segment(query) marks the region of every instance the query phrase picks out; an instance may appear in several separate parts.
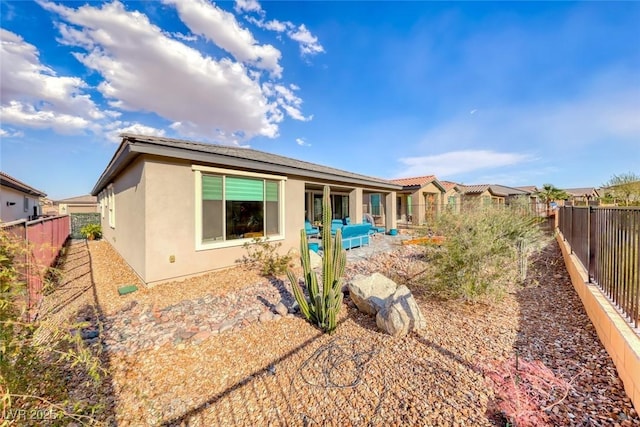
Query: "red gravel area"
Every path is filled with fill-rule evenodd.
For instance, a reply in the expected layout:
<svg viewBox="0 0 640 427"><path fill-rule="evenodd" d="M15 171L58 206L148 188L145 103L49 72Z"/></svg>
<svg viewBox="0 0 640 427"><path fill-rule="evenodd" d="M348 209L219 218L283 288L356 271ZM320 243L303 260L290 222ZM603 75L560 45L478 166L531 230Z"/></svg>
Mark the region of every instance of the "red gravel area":
<svg viewBox="0 0 640 427"><path fill-rule="evenodd" d="M544 415L550 425L640 425L640 419L628 400L612 363L599 342L571 286L556 243L551 243L531 266L529 284L494 305L469 305L455 301L437 301L420 292L415 276L426 269L417 247L403 247L395 252L378 255L370 262L352 264L350 274L367 272L367 264L384 273L395 271L394 279L411 278L408 286L414 290L428 325L424 331L400 339L377 332L374 319L361 314L348 303L343 307L337 332L332 336L323 335L299 317L286 317L215 335L201 342L171 343L130 355L114 353L106 361L110 395L105 397L108 409L99 418L113 425L222 425L372 425L481 426L504 425L504 418L494 412L500 403L500 394L494 391L482 369L518 355L524 361L540 361L558 377L572 385L565 398L560 391L539 404L550 408ZM93 275L80 275L65 286L83 289L82 281L93 276L92 295L86 295L86 302L112 314L135 299L141 304L165 306L176 301L167 285L120 297L112 291L117 285L133 280L130 269L106 242L98 242L75 248L76 260L90 255ZM238 268L190 281L188 289L180 288L180 297L195 298L225 289L238 290L261 279ZM64 269L84 268L70 263Z"/></svg>

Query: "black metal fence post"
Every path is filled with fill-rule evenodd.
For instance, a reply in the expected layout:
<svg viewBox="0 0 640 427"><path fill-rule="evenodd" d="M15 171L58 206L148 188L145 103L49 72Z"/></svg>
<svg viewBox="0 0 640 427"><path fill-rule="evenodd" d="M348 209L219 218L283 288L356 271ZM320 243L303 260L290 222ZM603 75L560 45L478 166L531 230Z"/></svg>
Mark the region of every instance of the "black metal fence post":
<svg viewBox="0 0 640 427"><path fill-rule="evenodd" d="M589 229L588 238L588 265L587 269L588 273L588 282L591 283L593 282L595 275L596 244L596 212L594 207L590 205L588 213L588 231Z"/></svg>

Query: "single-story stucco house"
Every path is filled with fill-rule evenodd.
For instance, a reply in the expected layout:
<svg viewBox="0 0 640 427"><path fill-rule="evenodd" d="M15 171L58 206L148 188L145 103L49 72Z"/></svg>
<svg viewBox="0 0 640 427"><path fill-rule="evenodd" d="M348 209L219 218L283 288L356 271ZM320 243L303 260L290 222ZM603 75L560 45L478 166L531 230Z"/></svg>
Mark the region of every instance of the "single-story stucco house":
<svg viewBox="0 0 640 427"><path fill-rule="evenodd" d="M55 201L58 208L59 215L79 213L93 213L100 212L100 208L96 197L91 195L83 195Z"/></svg>
<svg viewBox="0 0 640 427"><path fill-rule="evenodd" d="M3 172L0 172L0 220L3 222L9 222L23 219L28 220L33 219L41 215L40 198L47 196L43 191L36 189L13 177Z"/></svg>
<svg viewBox="0 0 640 427"><path fill-rule="evenodd" d="M592 187L588 187L584 188L568 188L563 190L569 195L568 204L567 202L560 204L563 205L583 206L592 205L596 205L599 203L597 201L600 195L597 189Z"/></svg>
<svg viewBox="0 0 640 427"><path fill-rule="evenodd" d="M102 218L103 236L119 253L146 284L155 284L232 266L247 253L243 245L257 237L267 236L270 242L282 242L281 251L299 247L300 231L305 225L305 219L315 220L321 204L323 185L330 185L334 217L349 217L352 223L363 223L363 213L371 210L369 204L372 198L380 202L380 216L386 229L396 228L396 193L403 187L386 180L362 175L251 149L150 136L123 134L122 141L113 157L93 188L92 195L97 196Z"/></svg>
<svg viewBox="0 0 640 427"><path fill-rule="evenodd" d="M398 192L396 210L400 223L405 224L421 225L433 220L439 214L441 210L446 190L437 178L433 175L395 179L391 182L402 186L402 190Z"/></svg>
<svg viewBox="0 0 640 427"><path fill-rule="evenodd" d="M481 206L500 205L509 205L515 199L519 197L525 197L529 198L531 194L527 191L516 188L495 184L482 184L478 185L459 185L462 195L462 208L473 208Z"/></svg>

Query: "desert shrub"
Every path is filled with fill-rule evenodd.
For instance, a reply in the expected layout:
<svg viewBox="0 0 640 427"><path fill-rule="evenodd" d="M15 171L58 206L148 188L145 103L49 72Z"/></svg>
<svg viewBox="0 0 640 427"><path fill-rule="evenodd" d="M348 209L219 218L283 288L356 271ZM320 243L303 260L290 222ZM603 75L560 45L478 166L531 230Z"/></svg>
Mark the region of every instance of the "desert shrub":
<svg viewBox="0 0 640 427"><path fill-rule="evenodd" d="M429 250L429 257L434 266L434 275L426 279L430 289L442 298L462 298L470 301L499 299L510 286L524 279L528 257L538 246L543 236L537 223L537 219L520 210L507 207L487 207L482 209L470 210L459 213L445 212L439 218L435 226L436 234L444 236L444 240L440 248Z"/></svg>
<svg viewBox="0 0 640 427"><path fill-rule="evenodd" d="M58 419L61 426L73 421L83 424L93 424L97 406L71 398L69 380L73 377L81 377L94 384L94 390L98 390L102 371L99 360L85 345L80 335L70 333L70 329L78 326L63 322L50 322L46 320L26 323L24 297L26 287L21 274L29 252L23 241L17 240L0 227L0 426L11 425L37 425L44 420L29 420L28 414L41 414L49 420Z"/></svg>
<svg viewBox="0 0 640 427"><path fill-rule="evenodd" d="M243 265L257 267L262 275L267 276L274 276L285 273L289 264L292 260L292 256L288 254L282 255L279 252L282 243L277 243L269 242L268 238L255 238L250 242L245 243L243 246L247 253L239 262Z"/></svg>

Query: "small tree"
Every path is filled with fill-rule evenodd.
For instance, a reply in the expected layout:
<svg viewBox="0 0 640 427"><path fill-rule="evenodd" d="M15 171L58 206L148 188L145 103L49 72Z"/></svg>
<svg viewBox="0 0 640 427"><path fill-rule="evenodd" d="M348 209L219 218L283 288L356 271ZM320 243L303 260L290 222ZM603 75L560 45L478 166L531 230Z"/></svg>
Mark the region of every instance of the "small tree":
<svg viewBox="0 0 640 427"><path fill-rule="evenodd" d="M640 175L631 172L618 175L613 175L609 181L605 185L616 199L618 198L624 200L625 206L629 206L633 200L640 200Z"/></svg>
<svg viewBox="0 0 640 427"><path fill-rule="evenodd" d="M550 212L550 205L552 201L559 200L563 200L568 198L569 194L565 191L557 188L551 184L544 184L542 189L536 192L536 196L542 200L546 205L547 216Z"/></svg>
<svg viewBox="0 0 640 427"><path fill-rule="evenodd" d="M340 310L343 298L342 287L342 278L346 264L346 252L342 246L341 229L336 230L335 241L331 235L331 220L332 216L329 187L325 186L323 192L323 219L322 242L323 252L322 289L319 288L316 272L311 269L308 242L305 229L301 230L300 246L301 260L306 288L308 292L308 299L300 288L297 277L291 270L286 271L292 286L294 296L305 318L316 325L325 332L333 333L337 325L337 315Z"/></svg>

